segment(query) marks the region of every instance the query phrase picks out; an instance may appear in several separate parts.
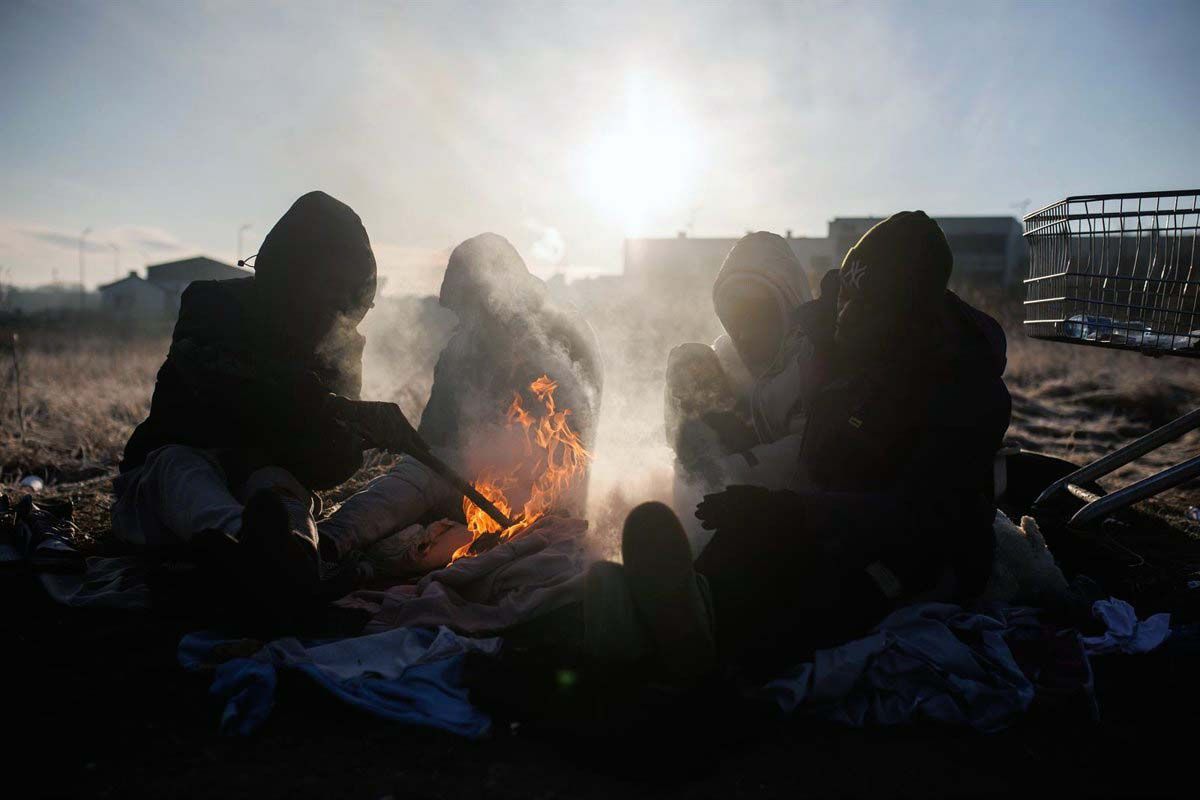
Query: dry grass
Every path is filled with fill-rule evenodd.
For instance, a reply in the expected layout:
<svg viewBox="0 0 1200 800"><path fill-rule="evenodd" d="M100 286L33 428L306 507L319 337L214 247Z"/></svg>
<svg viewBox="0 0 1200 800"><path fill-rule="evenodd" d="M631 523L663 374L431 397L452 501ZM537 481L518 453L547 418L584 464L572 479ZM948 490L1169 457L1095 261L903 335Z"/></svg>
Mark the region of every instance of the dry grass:
<svg viewBox="0 0 1200 800"><path fill-rule="evenodd" d="M1200 365L1178 358L1153 359L1137 354L1025 339L1018 333L1010 338L1009 365L1005 376L1014 401L1009 439L1021 446L1085 463L1106 453L1194 408L1200 395ZM1116 472L1105 484L1111 489L1195 455L1200 447L1200 434L1194 432ZM1200 492L1193 483L1166 495L1164 499L1178 505L1200 502Z"/></svg>
<svg viewBox="0 0 1200 800"><path fill-rule="evenodd" d="M0 396L0 489L12 490L23 475L37 474L95 510L84 510L84 520L103 525L107 474L112 475L129 432L147 413L154 377L169 343L164 336L71 335L53 332L24 337L21 351L26 435L20 436L14 394L8 385ZM1189 410L1200 393L1200 369L1188 361L1027 340L1011 317L1013 303L1004 304L1010 338L1007 380L1015 402L1009 440L1022 446L1081 462L1090 460ZM665 313L631 313L626 303L617 314L598 301L586 311L606 348L606 391L592 487L592 521L599 549L612 550L623 513L639 500L668 498L670 457L661 432L662 381L667 350L681 340L710 340L715 326L708 313L683 321ZM452 323L428 301L407 300L385 307L367 327L366 394L398 401L415 420L428 393L434 361ZM1200 449L1200 433L1192 435L1119 471L1108 483L1111 488L1193 455ZM374 456L354 481L325 498L334 503L392 462L389 456ZM1164 497L1177 512L1200 501L1200 489L1191 484ZM0 378L9 371L5 352Z"/></svg>
<svg viewBox="0 0 1200 800"><path fill-rule="evenodd" d="M0 398L0 483L18 480L22 475L38 474L49 483L76 481L112 470L133 427L146 416L156 373L169 344L165 338L122 338L93 336L78 339L65 334L44 334L24 339L18 352L21 364L24 437L17 411L15 387L9 384ZM0 375L7 374L9 363L4 363Z"/></svg>

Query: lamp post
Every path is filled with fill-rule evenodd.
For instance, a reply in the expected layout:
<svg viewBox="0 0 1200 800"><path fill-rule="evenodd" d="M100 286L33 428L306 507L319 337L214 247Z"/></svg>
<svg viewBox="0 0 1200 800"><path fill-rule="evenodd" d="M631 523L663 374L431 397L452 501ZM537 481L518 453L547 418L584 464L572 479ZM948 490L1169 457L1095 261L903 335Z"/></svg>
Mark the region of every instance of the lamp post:
<svg viewBox="0 0 1200 800"><path fill-rule="evenodd" d="M92 231L92 227L86 227L81 233L79 237L79 307L81 311L84 309L85 301L85 239Z"/></svg>
<svg viewBox="0 0 1200 800"><path fill-rule="evenodd" d="M252 228L252 223L243 223L238 230L237 255L237 259L240 263L242 259L243 247L243 233Z"/></svg>

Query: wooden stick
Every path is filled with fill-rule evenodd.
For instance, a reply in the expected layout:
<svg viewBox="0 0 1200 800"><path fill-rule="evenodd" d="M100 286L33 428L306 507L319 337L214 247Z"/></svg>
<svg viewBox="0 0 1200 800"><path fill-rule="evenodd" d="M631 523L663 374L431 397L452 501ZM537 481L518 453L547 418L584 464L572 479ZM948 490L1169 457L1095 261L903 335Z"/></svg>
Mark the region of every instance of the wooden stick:
<svg viewBox="0 0 1200 800"><path fill-rule="evenodd" d="M10 341L12 362L13 364L13 373L15 381L15 391L17 412L19 428L22 438L25 438L25 423L23 413L23 408L21 388L21 379L17 345L18 343L18 333L12 332Z"/></svg>
<svg viewBox="0 0 1200 800"><path fill-rule="evenodd" d="M422 463L443 479L453 488L472 502L493 520L503 528L510 528L514 523L472 485L444 462L428 451L410 452L416 460Z"/></svg>

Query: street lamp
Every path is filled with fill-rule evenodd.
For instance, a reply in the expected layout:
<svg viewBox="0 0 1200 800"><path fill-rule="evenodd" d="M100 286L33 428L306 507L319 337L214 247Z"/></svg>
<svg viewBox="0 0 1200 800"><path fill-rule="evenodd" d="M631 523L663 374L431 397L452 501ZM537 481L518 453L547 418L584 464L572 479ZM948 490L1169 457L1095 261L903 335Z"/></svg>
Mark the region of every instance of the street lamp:
<svg viewBox="0 0 1200 800"><path fill-rule="evenodd" d="M92 227L87 227L81 233L79 237L79 305L81 312L84 308L85 302L85 239L92 231Z"/></svg>
<svg viewBox="0 0 1200 800"><path fill-rule="evenodd" d="M240 226L238 230L237 259L240 263L242 259L243 247L243 233L252 228L252 223L245 223Z"/></svg>

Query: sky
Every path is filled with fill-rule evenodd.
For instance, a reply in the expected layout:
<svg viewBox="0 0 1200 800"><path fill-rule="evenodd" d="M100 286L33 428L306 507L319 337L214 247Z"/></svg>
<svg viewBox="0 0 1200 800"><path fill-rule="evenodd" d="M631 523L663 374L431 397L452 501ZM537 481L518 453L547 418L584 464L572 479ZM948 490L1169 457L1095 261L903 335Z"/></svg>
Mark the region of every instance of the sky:
<svg viewBox="0 0 1200 800"><path fill-rule="evenodd" d="M155 262L201 253L230 261L251 252L296 196L319 187L351 205L363 217L389 293L434 291L451 247L485 230L508 236L539 275L617 272L627 236L735 236L756 228L821 237L830 218L921 208L933 214L1022 214L1067 195L1200 187L1200 94L1194 52L1200 2L807 2L564 3L100 2L0 2L0 281L22 285L79 280L80 233L89 287Z"/></svg>

